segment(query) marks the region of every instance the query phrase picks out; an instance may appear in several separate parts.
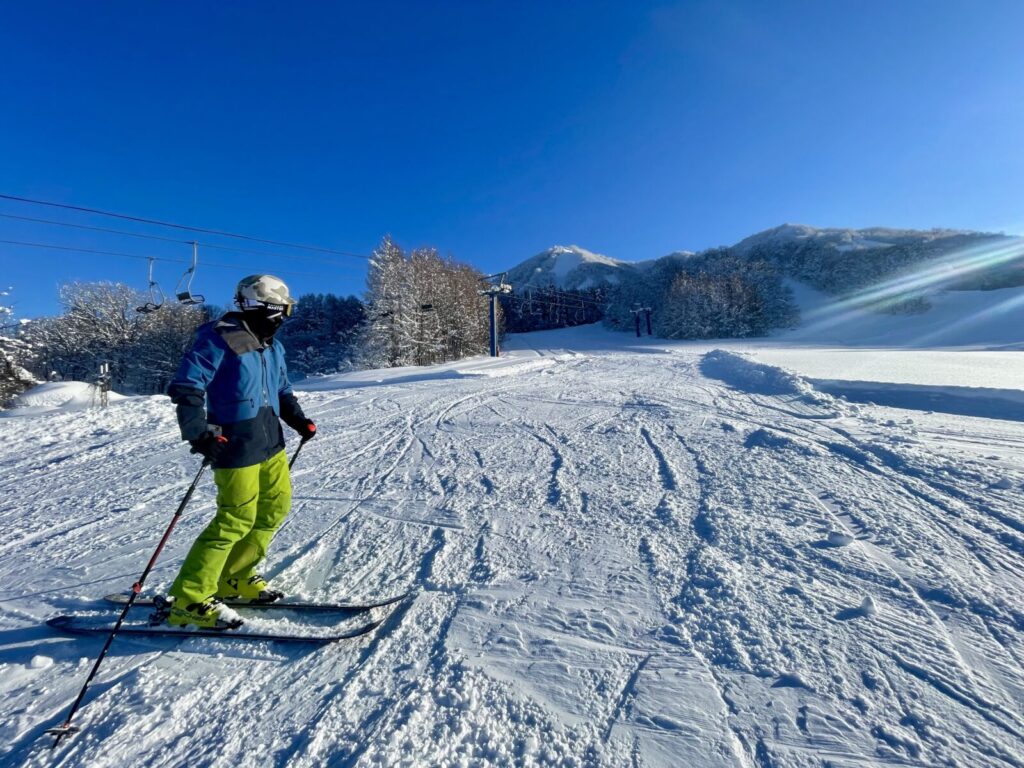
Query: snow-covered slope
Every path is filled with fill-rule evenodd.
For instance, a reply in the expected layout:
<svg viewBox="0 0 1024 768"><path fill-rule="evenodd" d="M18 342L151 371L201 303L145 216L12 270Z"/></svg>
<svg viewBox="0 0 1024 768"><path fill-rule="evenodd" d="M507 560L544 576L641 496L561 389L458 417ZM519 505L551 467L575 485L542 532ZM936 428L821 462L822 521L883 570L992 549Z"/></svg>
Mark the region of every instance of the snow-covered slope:
<svg viewBox="0 0 1024 768"><path fill-rule="evenodd" d="M994 290L937 291L929 296L930 309L918 314L889 314L869 311L822 293L793 280L790 285L801 314L801 327L775 334L779 340L808 344L846 346L996 349L1024 349L1024 286Z"/></svg>
<svg viewBox="0 0 1024 768"><path fill-rule="evenodd" d="M798 224L784 224L777 227L757 233L744 239L731 248L735 252L744 256L759 246L776 246L809 241L816 241L843 251L854 251L888 247L911 243L927 243L956 236L991 236L984 233L948 229L914 230L875 227L856 230L847 228L819 228Z"/></svg>
<svg viewBox="0 0 1024 768"><path fill-rule="evenodd" d="M510 339L507 357L436 368L326 377L299 394L320 429L295 466L293 512L275 540L264 572L291 595L315 599L365 598L413 588L412 600L380 614L385 623L370 637L317 650L218 639L117 641L77 719L86 729L51 754L42 730L61 722L102 641L57 636L40 623L58 612L110 612L97 599L106 592L127 589L143 566L198 464L177 439L172 406L162 397L126 399L107 408L0 421L0 762L6 765L123 766L793 766L1017 766L1024 755L1024 423L849 404L824 393L807 379L735 352L612 333L594 326ZM166 588L189 545L211 515L215 490L207 477L152 576L152 586Z"/></svg>

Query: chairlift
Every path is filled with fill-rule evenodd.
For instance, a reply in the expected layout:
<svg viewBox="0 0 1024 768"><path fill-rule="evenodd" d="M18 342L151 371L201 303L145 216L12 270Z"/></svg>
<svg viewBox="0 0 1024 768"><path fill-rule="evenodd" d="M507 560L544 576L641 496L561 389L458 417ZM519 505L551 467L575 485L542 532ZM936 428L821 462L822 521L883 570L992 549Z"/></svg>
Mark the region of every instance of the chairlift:
<svg viewBox="0 0 1024 768"><path fill-rule="evenodd" d="M155 258L150 256L148 268L148 286L149 300L141 306L137 307L136 311L140 313L147 314L158 311L162 306L165 300L165 295L153 276Z"/></svg>
<svg viewBox="0 0 1024 768"><path fill-rule="evenodd" d="M175 290L175 294L179 303L188 306L192 306L205 303L205 296L191 293L191 287L198 261L198 242L192 242L192 260L191 265L185 272L179 280Z"/></svg>
<svg viewBox="0 0 1024 768"><path fill-rule="evenodd" d="M533 292L531 288L528 295L527 306L531 317L540 319L544 317L544 307L539 303L534 303Z"/></svg>

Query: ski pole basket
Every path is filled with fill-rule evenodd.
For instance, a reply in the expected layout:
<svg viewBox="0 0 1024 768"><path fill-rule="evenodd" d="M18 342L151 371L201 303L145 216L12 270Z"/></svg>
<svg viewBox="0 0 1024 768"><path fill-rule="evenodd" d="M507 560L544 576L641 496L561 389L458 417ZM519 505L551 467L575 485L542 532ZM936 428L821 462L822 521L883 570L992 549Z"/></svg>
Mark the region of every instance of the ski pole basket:
<svg viewBox="0 0 1024 768"><path fill-rule="evenodd" d="M180 279L174 292L179 303L189 306L199 305L205 303L205 296L191 293L191 287L198 261L198 242L192 242L192 261L191 265L185 272Z"/></svg>
<svg viewBox="0 0 1024 768"><path fill-rule="evenodd" d="M137 307L136 311L140 313L147 314L155 312L161 308L165 300L165 296L162 290L154 279L153 272L155 259L150 256L148 271L148 284L149 300L141 306Z"/></svg>

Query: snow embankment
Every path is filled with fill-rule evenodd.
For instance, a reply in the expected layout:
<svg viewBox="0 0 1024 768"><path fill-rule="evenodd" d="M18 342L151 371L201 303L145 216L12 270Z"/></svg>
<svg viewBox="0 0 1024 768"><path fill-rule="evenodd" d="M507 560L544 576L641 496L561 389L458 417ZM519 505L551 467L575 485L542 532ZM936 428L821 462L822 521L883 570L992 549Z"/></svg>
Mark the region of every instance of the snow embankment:
<svg viewBox="0 0 1024 768"><path fill-rule="evenodd" d="M823 364L808 353L794 350L760 350L746 354L718 349L706 354L701 365L702 373L751 394L795 396L807 403L828 407L837 413L850 413L850 402L928 412L937 412L1001 420L1024 421L1024 390L969 386L959 384L917 383L884 380L887 374L880 372L880 381L851 376L866 376L864 372L851 373L849 366L857 352L832 350L844 359L836 361L834 355L819 354L833 361L833 366ZM922 353L917 353L924 368L916 372L926 380L944 380L943 371L949 381L975 380L969 369L964 376L951 375L940 363L944 355L974 355L983 353ZM791 362L800 372L753 360L754 356ZM806 376L811 371L831 376L827 379ZM927 362L936 363L937 370L927 371Z"/></svg>
<svg viewBox="0 0 1024 768"><path fill-rule="evenodd" d="M742 354L719 349L704 354L701 364L701 372L709 378L716 379L747 393L778 396L792 395L807 403L829 407L838 408L838 403L831 397L816 390L813 384L798 374L782 368L757 362Z"/></svg>
<svg viewBox="0 0 1024 768"><path fill-rule="evenodd" d="M476 356L451 363L431 366L412 366L366 370L320 376L313 376L295 384L295 388L302 391L328 391L389 385L398 385L478 378L496 378L520 374L545 368L554 364L555 360L548 358L523 359L519 357L494 357Z"/></svg>
<svg viewBox="0 0 1024 768"><path fill-rule="evenodd" d="M67 411L80 410L100 405L101 401L101 390L94 384L76 381L42 383L15 397L11 410L2 413L1 416L33 416L56 411ZM125 399L123 395L111 391L107 393L109 403Z"/></svg>

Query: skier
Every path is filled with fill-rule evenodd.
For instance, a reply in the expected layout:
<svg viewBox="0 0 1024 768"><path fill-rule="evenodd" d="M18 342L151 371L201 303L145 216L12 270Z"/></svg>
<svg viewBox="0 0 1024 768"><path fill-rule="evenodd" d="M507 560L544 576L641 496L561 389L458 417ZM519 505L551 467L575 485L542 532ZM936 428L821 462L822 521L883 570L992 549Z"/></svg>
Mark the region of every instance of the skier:
<svg viewBox="0 0 1024 768"><path fill-rule="evenodd" d="M213 465L217 494L217 514L191 547L162 607L168 624L230 630L243 624L239 615L220 601L226 597L265 603L283 597L256 570L277 530L290 509L291 487L281 419L306 440L316 435L316 425L305 416L288 382L283 347L274 336L286 317L290 316L296 303L284 282L271 275L252 275L239 281L234 300L239 309L201 327L191 348L185 355L168 391L175 405L182 438Z"/></svg>

